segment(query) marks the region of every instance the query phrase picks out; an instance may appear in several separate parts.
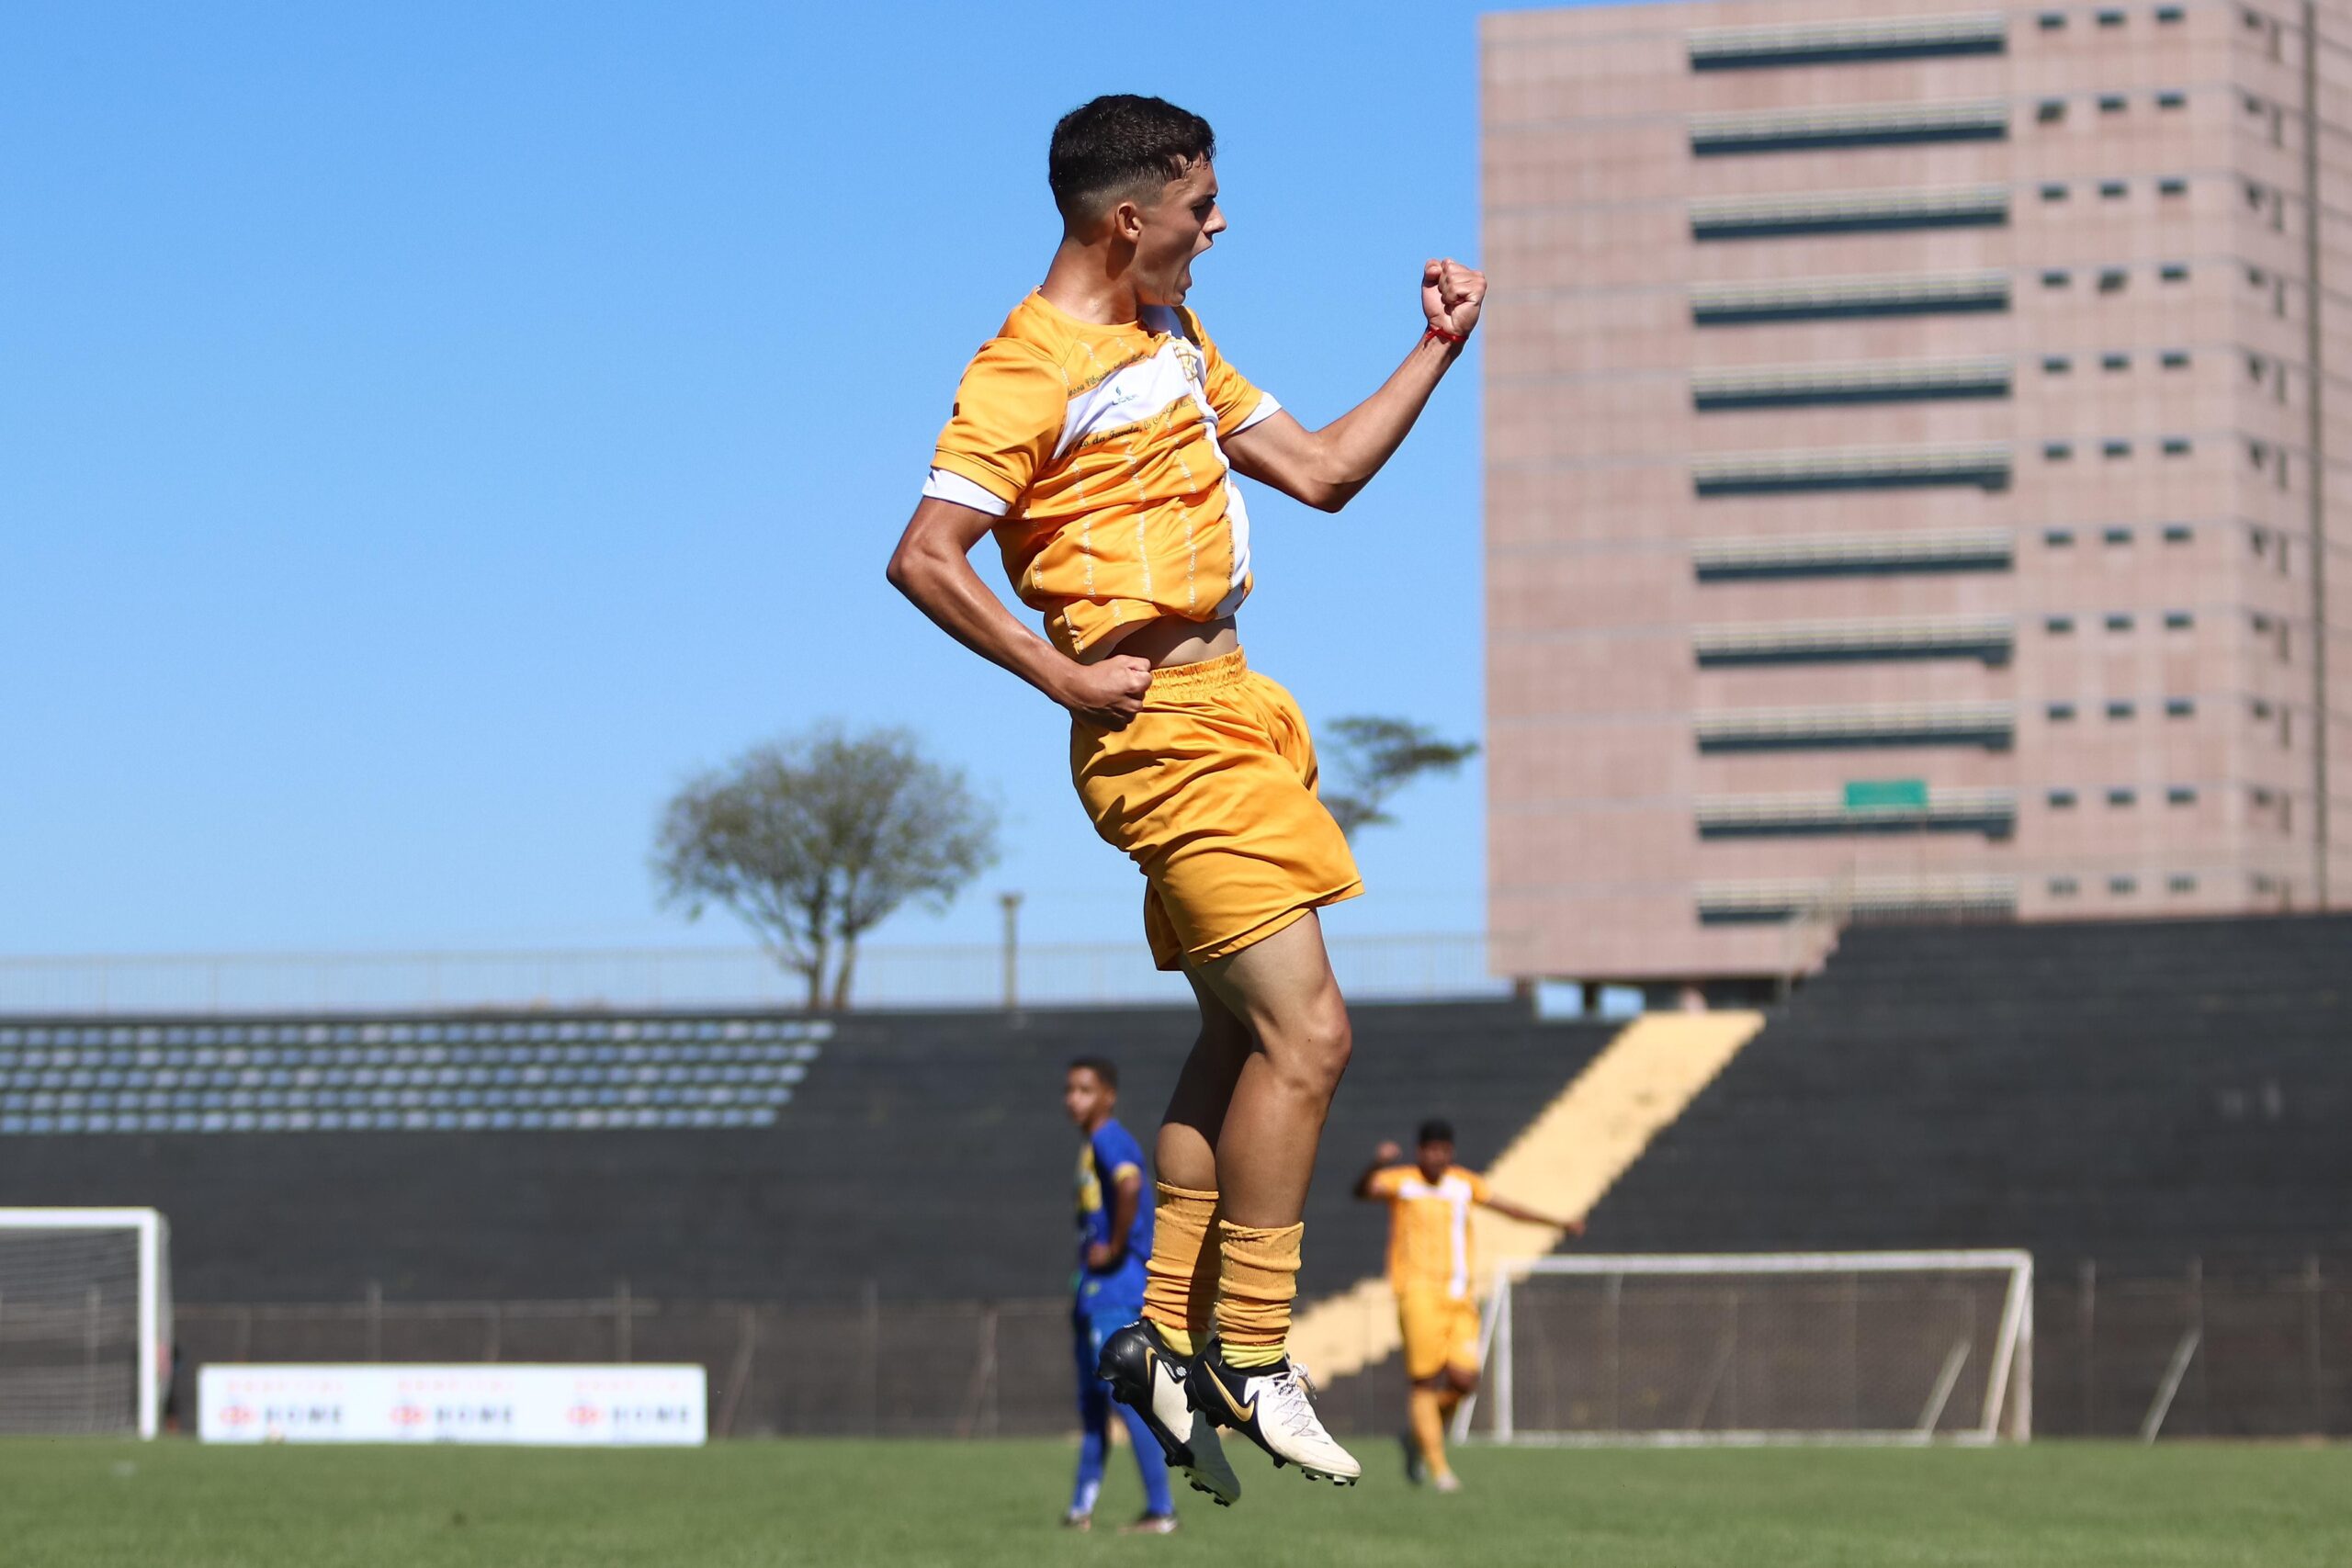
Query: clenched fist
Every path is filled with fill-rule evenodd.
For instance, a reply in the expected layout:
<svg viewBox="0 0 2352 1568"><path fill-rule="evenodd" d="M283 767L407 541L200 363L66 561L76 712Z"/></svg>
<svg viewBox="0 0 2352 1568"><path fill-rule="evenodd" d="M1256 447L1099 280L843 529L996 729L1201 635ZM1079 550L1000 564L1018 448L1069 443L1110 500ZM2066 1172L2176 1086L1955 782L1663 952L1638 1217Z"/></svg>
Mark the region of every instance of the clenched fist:
<svg viewBox="0 0 2352 1568"><path fill-rule="evenodd" d="M1137 656L1114 653L1093 664L1070 663L1052 694L1080 721L1104 729L1123 729L1137 714L1151 682L1152 669L1148 660Z"/></svg>
<svg viewBox="0 0 2352 1568"><path fill-rule="evenodd" d="M1421 293L1424 312L1430 328L1464 337L1476 327L1487 285L1484 275L1447 258L1429 260L1424 266Z"/></svg>

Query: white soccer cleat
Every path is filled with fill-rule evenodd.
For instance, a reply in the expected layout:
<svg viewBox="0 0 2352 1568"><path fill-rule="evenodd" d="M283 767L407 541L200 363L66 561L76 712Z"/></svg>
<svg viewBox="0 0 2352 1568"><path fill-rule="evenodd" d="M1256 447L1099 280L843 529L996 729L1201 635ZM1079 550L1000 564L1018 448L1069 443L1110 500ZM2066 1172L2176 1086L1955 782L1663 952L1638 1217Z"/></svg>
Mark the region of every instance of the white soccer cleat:
<svg viewBox="0 0 2352 1568"><path fill-rule="evenodd" d="M1286 1359L1261 1369L1236 1369L1224 1364L1220 1348L1213 1343L1192 1367L1193 1403L1219 1424L1236 1428L1266 1450L1277 1465L1293 1464L1306 1477L1352 1486L1361 1477L1361 1463L1327 1433L1313 1405L1310 1384L1303 1370Z"/></svg>
<svg viewBox="0 0 2352 1568"><path fill-rule="evenodd" d="M1463 1491L1463 1484L1458 1476L1449 1471L1436 1475L1431 1482L1434 1490L1441 1494L1454 1494Z"/></svg>

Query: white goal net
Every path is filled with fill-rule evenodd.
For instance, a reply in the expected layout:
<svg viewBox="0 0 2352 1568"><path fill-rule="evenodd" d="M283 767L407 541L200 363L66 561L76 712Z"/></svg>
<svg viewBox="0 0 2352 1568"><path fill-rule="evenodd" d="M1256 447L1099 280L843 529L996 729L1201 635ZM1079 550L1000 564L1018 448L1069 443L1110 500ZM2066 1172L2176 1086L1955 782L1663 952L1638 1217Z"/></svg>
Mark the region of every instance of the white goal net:
<svg viewBox="0 0 2352 1568"><path fill-rule="evenodd" d="M2030 1437L2032 1259L2015 1250L1809 1254L1556 1256L1511 1263L1499 1269L1484 1314L1481 1394L1457 1413L1456 1434L1519 1443L1763 1444L1779 1442L1982 1443Z"/></svg>
<svg viewBox="0 0 2352 1568"><path fill-rule="evenodd" d="M162 1215L151 1209L0 1209L0 1435L136 1433L144 1438L157 1435L170 1376L171 1337L167 1228Z"/></svg>

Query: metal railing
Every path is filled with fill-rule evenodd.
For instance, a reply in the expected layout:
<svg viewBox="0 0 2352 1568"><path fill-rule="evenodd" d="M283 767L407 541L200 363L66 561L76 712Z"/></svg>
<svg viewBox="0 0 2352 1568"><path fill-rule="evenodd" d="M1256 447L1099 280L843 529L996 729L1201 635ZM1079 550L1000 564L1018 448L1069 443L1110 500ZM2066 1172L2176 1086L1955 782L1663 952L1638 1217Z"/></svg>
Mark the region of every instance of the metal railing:
<svg viewBox="0 0 2352 1568"><path fill-rule="evenodd" d="M354 953L217 953L0 958L0 1014L102 1015L395 1011L475 1008L800 1007L807 986L760 948L744 946ZM1192 997L1182 976L1155 970L1139 939L1105 942L876 946L859 952L853 1000L865 1009L1187 1003ZM1348 995L1358 999L1456 998L1503 995L1510 984L1488 976L1485 936L1476 932L1336 937L1329 943L1335 969Z"/></svg>
<svg viewBox="0 0 2352 1568"><path fill-rule="evenodd" d="M1075 1426L1068 1299L896 1301L868 1286L808 1301L694 1302L644 1300L621 1284L607 1298L566 1301L395 1302L372 1290L354 1302L179 1305L176 1310L175 1409L192 1412L195 1369L215 1362L695 1362L708 1369L713 1435L796 1434L979 1437L1064 1433ZM2083 1264L2043 1271L2035 1285L2034 1433L2117 1438L2352 1436L2352 1269L2342 1257L2268 1270L2217 1276L2194 1263L2159 1272ZM1404 1379L1393 1358L1323 1389L1317 1400L1333 1428L1351 1433L1393 1432L1404 1418ZM1366 1311L1387 1313L1387 1301L1367 1298Z"/></svg>

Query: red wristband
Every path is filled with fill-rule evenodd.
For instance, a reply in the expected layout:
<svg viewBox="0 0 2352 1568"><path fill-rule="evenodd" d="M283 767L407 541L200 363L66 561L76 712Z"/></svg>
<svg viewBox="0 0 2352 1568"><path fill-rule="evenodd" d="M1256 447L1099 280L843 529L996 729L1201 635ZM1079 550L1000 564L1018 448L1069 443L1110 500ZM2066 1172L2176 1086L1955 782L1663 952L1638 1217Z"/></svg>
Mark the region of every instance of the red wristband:
<svg viewBox="0 0 2352 1568"><path fill-rule="evenodd" d="M1425 339L1434 339L1445 344L1458 345L1466 342L1466 333L1458 334L1431 325L1425 330Z"/></svg>

